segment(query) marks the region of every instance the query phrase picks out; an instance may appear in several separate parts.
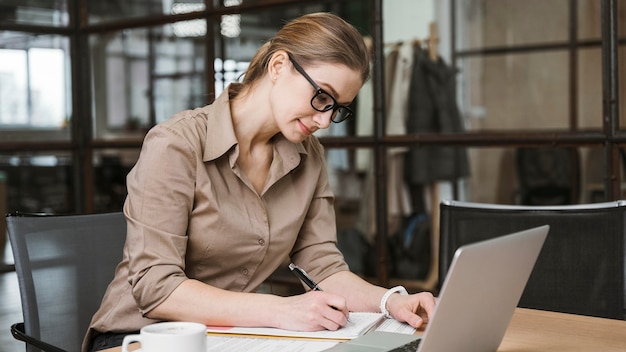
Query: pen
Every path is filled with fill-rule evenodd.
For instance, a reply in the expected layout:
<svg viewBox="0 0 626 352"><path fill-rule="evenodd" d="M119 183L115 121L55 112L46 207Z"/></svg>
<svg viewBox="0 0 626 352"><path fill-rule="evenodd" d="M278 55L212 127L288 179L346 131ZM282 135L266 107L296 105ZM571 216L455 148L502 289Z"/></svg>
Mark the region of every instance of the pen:
<svg viewBox="0 0 626 352"><path fill-rule="evenodd" d="M315 281L314 281L310 278L306 272L306 271L292 263L289 264L289 269L303 282L312 290L315 291L322 291L322 290ZM348 317L346 321L351 322L350 318ZM338 310L336 307L331 306L333 309Z"/></svg>
<svg viewBox="0 0 626 352"><path fill-rule="evenodd" d="M297 266L292 263L289 264L289 269L303 282L312 290L315 291L322 291L322 290L315 281L313 281L303 269ZM347 318L348 322L352 322L351 321L349 317ZM338 310L336 307L331 306L333 309Z"/></svg>
<svg viewBox="0 0 626 352"><path fill-rule="evenodd" d="M322 290L315 281L313 281L303 269L297 266L292 263L289 264L289 269L303 282L312 290L317 291L322 291Z"/></svg>

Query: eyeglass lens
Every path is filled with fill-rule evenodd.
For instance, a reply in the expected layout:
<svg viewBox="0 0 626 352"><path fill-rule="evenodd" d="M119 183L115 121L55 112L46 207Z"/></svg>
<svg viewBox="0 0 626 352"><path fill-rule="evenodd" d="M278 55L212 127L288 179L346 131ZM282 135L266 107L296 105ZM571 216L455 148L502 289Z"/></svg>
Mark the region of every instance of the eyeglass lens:
<svg viewBox="0 0 626 352"><path fill-rule="evenodd" d="M315 95L311 101L311 105L318 111L323 112L328 111L334 109L333 113L331 118L333 122L341 122L348 118L352 113L348 108L337 104L334 98L327 93L321 90L319 90Z"/></svg>

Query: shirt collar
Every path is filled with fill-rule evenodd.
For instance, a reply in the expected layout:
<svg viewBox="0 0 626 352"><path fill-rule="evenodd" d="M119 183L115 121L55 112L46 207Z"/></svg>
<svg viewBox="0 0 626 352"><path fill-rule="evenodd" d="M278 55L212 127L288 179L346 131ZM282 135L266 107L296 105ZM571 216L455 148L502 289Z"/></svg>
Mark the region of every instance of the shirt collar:
<svg viewBox="0 0 626 352"><path fill-rule="evenodd" d="M225 89L218 97L207 109L207 138L205 146L203 161L211 161L217 159L233 148L238 143L235 135L230 106L229 89ZM275 136L274 150L280 155L285 167L292 170L299 165L301 159L301 155L307 155L305 147L300 143L295 144L288 141L281 133Z"/></svg>

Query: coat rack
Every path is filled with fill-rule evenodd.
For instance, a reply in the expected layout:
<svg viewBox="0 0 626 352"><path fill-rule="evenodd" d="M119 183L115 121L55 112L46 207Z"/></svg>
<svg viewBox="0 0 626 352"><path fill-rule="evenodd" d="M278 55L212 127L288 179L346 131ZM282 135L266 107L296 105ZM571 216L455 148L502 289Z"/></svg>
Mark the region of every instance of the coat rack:
<svg viewBox="0 0 626 352"><path fill-rule="evenodd" d="M413 287L417 287L424 290L435 290L437 286L439 272L438 268L439 250L439 216L440 190L439 183L435 181L429 185L428 194L431 204L431 260L428 274L424 280L401 280L400 284L402 284ZM439 37L437 31L437 23L432 21L429 25L429 36L425 39L416 39L412 40L412 45L421 47L426 51L431 62L439 62ZM385 47L391 47L398 48L403 42L384 43Z"/></svg>
<svg viewBox="0 0 626 352"><path fill-rule="evenodd" d="M431 22L429 26L429 37L427 40L428 51L429 57L431 61L436 62L438 59L439 53L438 55L439 39L437 32L437 25L435 22Z"/></svg>
<svg viewBox="0 0 626 352"><path fill-rule="evenodd" d="M431 218L431 261L429 271L427 276L420 286L427 290L434 290L437 285L438 281L439 245L439 206L440 198L439 193L440 191L438 182L433 182L430 186ZM439 39L437 31L437 25L435 22L431 22L429 26L429 36L426 42L429 59L433 62L437 62L439 58L438 48L439 46Z"/></svg>
<svg viewBox="0 0 626 352"><path fill-rule="evenodd" d="M438 182L433 182L429 188L429 193L431 209L431 261L429 271L425 280L418 280L411 283L407 282L401 282L406 285L416 286L424 290L434 290L437 286L438 281L439 235L439 214L440 190ZM432 21L429 25L429 36L425 40L413 39L413 45L423 47L427 52L430 61L435 62L439 61L439 37L437 31L437 23ZM392 45L397 46L402 43L389 43L385 45Z"/></svg>

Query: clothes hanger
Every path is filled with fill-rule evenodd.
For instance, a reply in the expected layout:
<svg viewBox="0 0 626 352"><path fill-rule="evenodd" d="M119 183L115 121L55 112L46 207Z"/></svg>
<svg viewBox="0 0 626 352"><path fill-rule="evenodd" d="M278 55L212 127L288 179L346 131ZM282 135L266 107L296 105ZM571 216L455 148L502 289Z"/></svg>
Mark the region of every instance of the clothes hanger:
<svg viewBox="0 0 626 352"><path fill-rule="evenodd" d="M429 28L429 37L427 40L427 45L429 57L431 61L436 62L438 59L438 54L439 38L437 32L437 25L435 22L431 22Z"/></svg>

